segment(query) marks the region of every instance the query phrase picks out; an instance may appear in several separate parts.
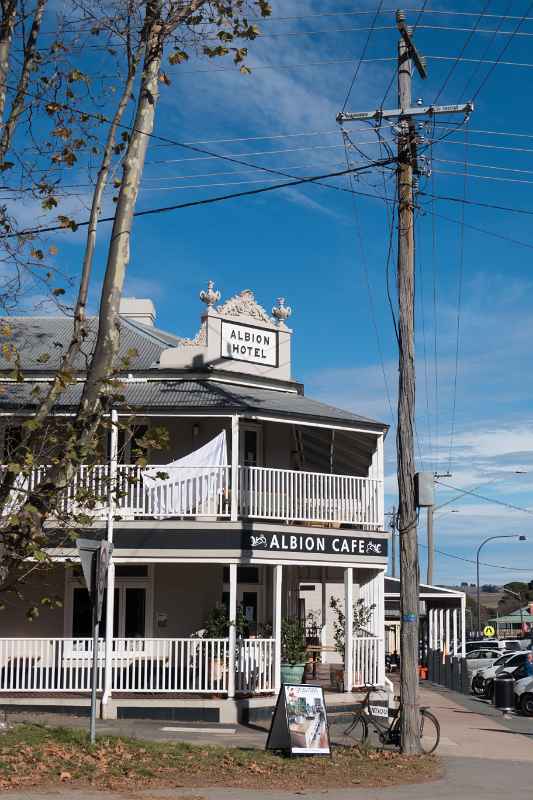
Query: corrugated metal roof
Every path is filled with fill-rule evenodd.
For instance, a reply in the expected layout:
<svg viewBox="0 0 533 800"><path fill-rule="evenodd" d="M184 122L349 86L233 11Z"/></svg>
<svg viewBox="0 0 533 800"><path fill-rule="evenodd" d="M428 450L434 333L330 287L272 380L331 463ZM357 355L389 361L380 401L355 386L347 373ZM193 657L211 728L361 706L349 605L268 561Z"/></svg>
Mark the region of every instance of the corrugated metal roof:
<svg viewBox="0 0 533 800"><path fill-rule="evenodd" d="M387 427L368 418L316 401L299 394L223 383L207 380L164 380L160 381L124 382L119 392L123 393L123 404L139 412L146 411L190 410L241 413L255 415L298 417L383 429ZM22 408L29 410L40 400L35 394L38 389L43 393L49 384L28 381L23 383L3 383L0 395L0 410L14 410ZM83 386L79 383L68 387L57 407L65 410L78 404ZM120 407L122 401L118 400L115 404Z"/></svg>
<svg viewBox="0 0 533 800"><path fill-rule="evenodd" d="M530 614L528 605L522 608L522 615L520 612L520 608L504 616L494 617L488 620L489 623L494 624L519 624L522 622L533 623L533 615Z"/></svg>
<svg viewBox="0 0 533 800"><path fill-rule="evenodd" d="M59 366L61 357L66 351L72 335L73 321L68 317L15 317L4 320L11 328L13 333L6 341L13 342L19 353L22 371L37 370L54 370ZM169 346L176 346L179 342L179 338L150 326L122 318L120 346L118 361L122 360L133 349L138 353L132 360L132 369L148 369L158 362L160 353ZM94 347L97 328L97 317L92 317L87 320L88 334L76 363L76 369L84 369ZM13 364L6 360L5 355L0 352L0 369L12 369Z"/></svg>
<svg viewBox="0 0 533 800"><path fill-rule="evenodd" d="M123 387L124 403L138 413L162 410L198 410L218 412L240 412L244 414L295 417L362 426L385 431L388 426L370 419L309 398L299 393L191 378L168 380L162 376L157 366L161 352L169 347L178 346L181 342L180 337L133 320L122 318L119 362L131 351L138 353L132 360L130 370L143 372L149 378L140 382L124 382ZM7 411L30 410L39 402L38 392L46 391L47 383L32 381L31 374L36 372L45 377L54 373L70 341L73 324L71 317L15 317L4 320L12 327L12 338L20 356L22 371L30 380L20 384L6 382L0 383L0 409ZM97 327L97 317L87 319L88 334L76 364L77 371L83 374L94 347ZM82 389L79 383L67 388L55 410L67 410L76 406L80 398ZM0 350L0 370L9 371L14 367Z"/></svg>

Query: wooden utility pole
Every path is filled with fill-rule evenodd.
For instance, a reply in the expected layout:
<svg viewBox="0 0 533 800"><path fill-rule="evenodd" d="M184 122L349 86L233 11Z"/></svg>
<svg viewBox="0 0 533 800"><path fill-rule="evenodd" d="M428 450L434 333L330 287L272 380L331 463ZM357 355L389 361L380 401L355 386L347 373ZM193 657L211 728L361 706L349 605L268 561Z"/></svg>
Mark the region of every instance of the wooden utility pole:
<svg viewBox="0 0 533 800"><path fill-rule="evenodd" d="M398 248L397 279L398 296L399 380L397 435L397 465L399 498L398 525L400 548L401 665L400 682L401 704L401 745L403 753L412 754L420 752L420 731L417 695L419 580L419 568L417 538L417 519L414 484L415 467L414 450L415 380L414 327L414 219L413 174L418 173L416 132L413 117L461 112L467 115L474 109L471 103L454 106L412 106L411 87L413 61L421 78L427 78L425 63L416 48L402 11L396 11L396 21L400 36L398 48L398 108L390 110L378 109L372 112L343 113L336 115L339 123L362 120L398 118L397 159Z"/></svg>
<svg viewBox="0 0 533 800"><path fill-rule="evenodd" d="M411 117L399 121L397 185L398 219L398 246L397 279L399 308L398 325L399 351L399 382L397 436L397 464L399 499L400 599L401 627L400 631L401 657L400 691L402 707L400 723L402 750L407 753L419 753L419 717L417 697L419 572L417 537L417 520L414 485L415 466L414 449L415 378L414 327L414 230L413 165L416 161L415 132ZM398 104L401 109L411 108L412 44L408 33L400 38L398 49ZM404 22L397 11L397 23Z"/></svg>

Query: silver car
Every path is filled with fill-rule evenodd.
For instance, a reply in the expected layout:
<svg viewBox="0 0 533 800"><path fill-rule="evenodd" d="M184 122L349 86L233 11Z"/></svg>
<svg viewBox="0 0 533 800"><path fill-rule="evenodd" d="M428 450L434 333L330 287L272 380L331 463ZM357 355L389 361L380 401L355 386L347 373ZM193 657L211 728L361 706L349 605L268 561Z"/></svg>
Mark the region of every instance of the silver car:
<svg viewBox="0 0 533 800"><path fill-rule="evenodd" d="M472 676L477 670L491 666L502 654L500 650L495 648L495 649L482 648L478 650L473 650L466 655L466 663L469 676Z"/></svg>

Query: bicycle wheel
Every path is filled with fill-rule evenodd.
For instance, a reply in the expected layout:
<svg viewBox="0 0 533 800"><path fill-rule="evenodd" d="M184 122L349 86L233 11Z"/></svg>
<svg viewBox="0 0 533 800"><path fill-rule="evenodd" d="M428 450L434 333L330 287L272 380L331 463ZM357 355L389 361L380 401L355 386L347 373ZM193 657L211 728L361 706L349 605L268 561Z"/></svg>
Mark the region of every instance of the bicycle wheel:
<svg viewBox="0 0 533 800"><path fill-rule="evenodd" d="M362 714L348 717L339 717L329 724L330 740L333 745L348 747L352 747L358 745L364 745L368 739L368 723Z"/></svg>
<svg viewBox="0 0 533 800"><path fill-rule="evenodd" d="M420 709L420 740L422 752L429 754L435 751L438 746L440 739L440 725L436 717L426 709Z"/></svg>

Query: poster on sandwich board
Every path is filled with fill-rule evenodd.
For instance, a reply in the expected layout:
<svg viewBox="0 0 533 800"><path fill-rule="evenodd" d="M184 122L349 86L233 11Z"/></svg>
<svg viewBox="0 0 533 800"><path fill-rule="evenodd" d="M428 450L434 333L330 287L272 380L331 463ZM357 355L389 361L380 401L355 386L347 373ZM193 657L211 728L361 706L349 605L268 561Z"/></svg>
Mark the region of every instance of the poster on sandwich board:
<svg viewBox="0 0 533 800"><path fill-rule="evenodd" d="M331 755L327 714L322 687L302 684L283 684L279 693L266 744L266 749L278 749L286 751L291 755Z"/></svg>

